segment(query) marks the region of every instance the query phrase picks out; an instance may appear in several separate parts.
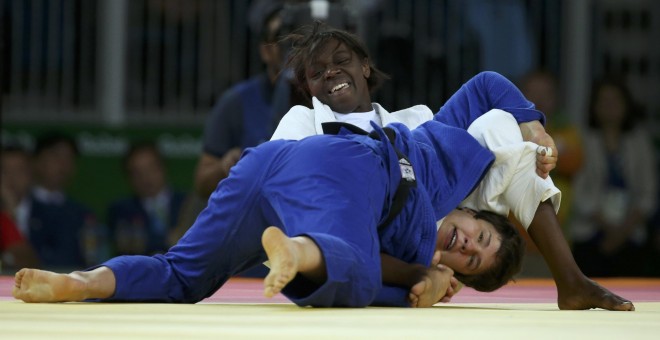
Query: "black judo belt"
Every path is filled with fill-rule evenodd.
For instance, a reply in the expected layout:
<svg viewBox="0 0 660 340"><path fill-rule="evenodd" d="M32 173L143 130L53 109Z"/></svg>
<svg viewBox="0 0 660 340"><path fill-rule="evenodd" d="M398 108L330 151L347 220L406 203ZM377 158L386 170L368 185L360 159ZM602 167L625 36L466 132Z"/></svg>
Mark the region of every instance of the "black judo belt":
<svg viewBox="0 0 660 340"><path fill-rule="evenodd" d="M405 205L409 194L410 189L416 187L416 180L413 167L408 158L395 147L395 143L396 135L393 129L386 127L383 130L398 157L398 161L401 172L401 178L393 199L387 218L378 227L379 229L384 227L391 223L401 211ZM341 122L327 122L322 124L324 134L339 134L340 129L344 128L355 134L366 135L376 140L381 140L380 135L375 131L368 133L364 130L354 125Z"/></svg>

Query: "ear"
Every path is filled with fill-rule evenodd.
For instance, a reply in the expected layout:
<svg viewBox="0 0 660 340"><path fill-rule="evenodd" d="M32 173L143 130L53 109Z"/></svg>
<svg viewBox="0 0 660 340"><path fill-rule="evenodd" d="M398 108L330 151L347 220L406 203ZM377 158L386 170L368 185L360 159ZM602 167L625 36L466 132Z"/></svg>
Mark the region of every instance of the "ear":
<svg viewBox="0 0 660 340"><path fill-rule="evenodd" d="M273 62L273 61L277 56L278 50L277 52L278 47L276 44L272 43L263 43L259 45L259 52L261 59L264 64L268 65Z"/></svg>
<svg viewBox="0 0 660 340"><path fill-rule="evenodd" d="M371 69L370 63L368 58L364 58L362 62L362 68L363 76L367 79L370 77Z"/></svg>

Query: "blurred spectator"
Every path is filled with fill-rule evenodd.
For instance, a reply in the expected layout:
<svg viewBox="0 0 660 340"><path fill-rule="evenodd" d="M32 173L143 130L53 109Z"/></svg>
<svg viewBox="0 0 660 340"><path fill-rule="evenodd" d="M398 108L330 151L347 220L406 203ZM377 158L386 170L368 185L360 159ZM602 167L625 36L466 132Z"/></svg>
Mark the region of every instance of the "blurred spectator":
<svg viewBox="0 0 660 340"><path fill-rule="evenodd" d="M587 276L635 276L643 274L642 248L646 238L646 222L656 205L657 193L657 171L654 151L649 134L642 125L630 93L620 78L607 78L594 84L591 95L588 117L588 128L584 135L585 147L585 162L575 181L575 220L572 226L574 253L577 262Z"/></svg>
<svg viewBox="0 0 660 340"><path fill-rule="evenodd" d="M31 203L30 191L32 190L33 178L31 164L31 156L28 151L21 147L17 146L5 146L2 150L1 178L0 187L2 187L2 196L3 208L10 213L12 219L23 237L29 237L29 219Z"/></svg>
<svg viewBox="0 0 660 340"><path fill-rule="evenodd" d="M29 232L30 241L39 255L43 265L49 268L61 268L74 267L92 264L100 260L98 253L101 243L98 237L100 229L95 216L86 206L70 198L66 193L66 188L75 175L78 150L76 143L71 137L58 133L49 133L38 138L34 154L34 163L35 185L32 192L32 204L30 209Z"/></svg>
<svg viewBox="0 0 660 340"><path fill-rule="evenodd" d="M481 70L490 70L498 72L512 79L518 79L534 67L534 53L537 43L534 38L526 8L526 1L520 0L471 0L459 2L465 7L466 15L465 19L470 30L468 37L474 35L478 42L477 61Z"/></svg>
<svg viewBox="0 0 660 340"><path fill-rule="evenodd" d="M244 148L255 146L270 139L280 117L289 109L291 95L296 93L283 86L290 87L287 79L279 79L284 59L283 47L278 42L282 21L280 14L284 6L284 0L256 0L250 7L248 16L249 28L259 39L258 49L260 58L265 66L265 72L234 85L221 95L208 116L203 135L203 150L198 162L194 180L195 194L190 195L182 207L180 222L173 235L183 235L192 224L201 210L206 206L206 201L219 182L227 176L231 167L237 162ZM249 276L265 276L267 270L261 268ZM276 101L276 96L283 97Z"/></svg>
<svg viewBox="0 0 660 340"><path fill-rule="evenodd" d="M38 258L34 250L27 240L26 235L20 231L17 222L19 215L27 227L27 223L30 203L29 194L31 183L30 155L25 150L19 147L7 146L2 148L0 164L0 191L2 195L0 202L0 259L4 268L18 269L24 267L39 267Z"/></svg>
<svg viewBox="0 0 660 340"><path fill-rule="evenodd" d="M133 192L131 197L125 198L112 203L108 211L108 224L111 240L111 246L117 255L135 254L148 255L166 252L173 243L177 241L179 237L170 237L176 228L181 208L185 197L183 193L175 191L168 185L165 164L160 152L153 143L136 143L128 150L123 160L123 169Z"/></svg>
<svg viewBox="0 0 660 340"><path fill-rule="evenodd" d="M277 42L281 21L280 13L283 7L283 1L267 0L257 0L250 8L249 19L251 31L259 36L259 55L266 67L265 72L235 85L226 91L220 98L212 110L205 126L203 141L203 151L196 170L195 181L196 193L206 199L221 180L227 176L230 168L237 162L244 148L255 146L270 139L275 127L275 121L273 104L275 87L284 59L282 48Z"/></svg>
<svg viewBox="0 0 660 340"><path fill-rule="evenodd" d="M553 74L546 70L538 69L524 76L521 83L521 90L526 97L535 104L536 108L546 114L546 131L554 138L559 155L557 166L552 172L552 179L562 193L562 204L558 216L560 222L564 230L564 234L569 236L567 222L569 218L573 196L572 180L582 165L583 155L582 142L579 129L573 122L570 116L560 108L560 103L557 80Z"/></svg>

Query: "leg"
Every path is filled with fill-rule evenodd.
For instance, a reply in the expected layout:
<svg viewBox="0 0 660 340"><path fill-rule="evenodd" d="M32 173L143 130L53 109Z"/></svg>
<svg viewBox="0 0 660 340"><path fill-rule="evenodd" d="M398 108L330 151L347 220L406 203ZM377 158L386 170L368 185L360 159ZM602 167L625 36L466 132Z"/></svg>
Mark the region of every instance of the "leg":
<svg viewBox="0 0 660 340"><path fill-rule="evenodd" d="M326 279L326 267L319 247L310 239L305 236L289 238L279 229L275 227L269 227L264 232L262 236L262 243L270 261L270 271L264 281L264 296L271 297L278 293L299 273L317 284L323 283Z"/></svg>
<svg viewBox="0 0 660 340"><path fill-rule="evenodd" d="M540 204L528 230L530 236L539 249L547 263L557 286L558 294L558 305L560 309L575 310L597 308L622 311L634 311L634 305L629 301L611 292L585 276L576 263L560 228L559 223L552 204L547 201Z"/></svg>
<svg viewBox="0 0 660 340"><path fill-rule="evenodd" d="M294 275L300 270L280 271L289 265L276 266L267 279L266 286L278 282L277 277L286 271L283 281L288 283L281 289L284 295L298 305L323 307L338 306L362 307L372 302L381 285L377 224L380 220L389 182L380 157L361 144L335 137L321 136L299 141L294 149L286 154L262 190L272 209L262 210L268 221L276 216L282 221L282 225L277 225L289 238L306 237L320 249L325 268L322 282L308 275ZM270 258L272 253L267 242L271 236L270 231L264 234L264 248ZM295 183L295 195L291 191L291 183ZM285 283L277 283L277 290Z"/></svg>
<svg viewBox="0 0 660 340"><path fill-rule="evenodd" d="M81 301L88 299L103 299L111 296L115 289L115 279L114 275L110 269L106 267L100 267L91 271L85 272L76 271L69 274L59 274L47 271L32 269L23 269L16 273L15 278L15 286L13 287L12 294L15 298L28 302L58 302Z"/></svg>

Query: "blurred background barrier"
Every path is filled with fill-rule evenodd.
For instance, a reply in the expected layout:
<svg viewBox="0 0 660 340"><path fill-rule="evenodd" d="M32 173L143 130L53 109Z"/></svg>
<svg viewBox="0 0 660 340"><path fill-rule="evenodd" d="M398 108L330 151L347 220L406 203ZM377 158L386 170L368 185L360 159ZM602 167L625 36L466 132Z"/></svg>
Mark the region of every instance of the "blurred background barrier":
<svg viewBox="0 0 660 340"><path fill-rule="evenodd" d="M0 12L3 42L2 57L2 108L4 125L20 122L81 123L86 122L124 126L132 124L168 124L200 126L217 96L234 83L260 72L262 66L256 51L256 38L248 33L247 14L251 1L226 0L3 0ZM660 23L660 3L652 0L580 0L576 1L536 0L355 0L340 1L354 18L357 33L366 41L378 66L392 76L376 99L392 111L422 102L436 109L465 81L480 70L495 70L515 81L534 68L546 68L559 76L568 111L583 112L590 81L609 71L627 74L633 92L651 118L653 128L657 133L660 108Z"/></svg>

